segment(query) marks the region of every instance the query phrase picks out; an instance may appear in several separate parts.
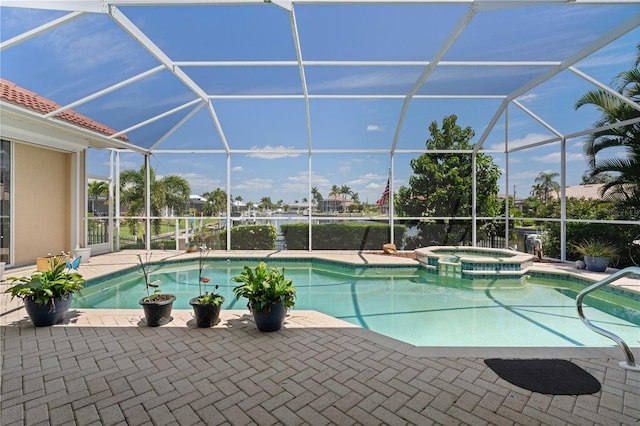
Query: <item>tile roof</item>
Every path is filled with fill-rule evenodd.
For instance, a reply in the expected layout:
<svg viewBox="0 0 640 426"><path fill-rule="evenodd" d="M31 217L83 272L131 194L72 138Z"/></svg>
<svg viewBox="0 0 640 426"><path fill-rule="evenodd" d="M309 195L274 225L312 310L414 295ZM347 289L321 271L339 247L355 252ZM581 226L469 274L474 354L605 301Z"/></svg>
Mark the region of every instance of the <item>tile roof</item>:
<svg viewBox="0 0 640 426"><path fill-rule="evenodd" d="M7 80L0 78L0 99L31 110L45 115L62 107L50 99L42 97ZM72 110L66 110L55 117L80 127L108 136L115 134L117 131L110 128ZM117 137L123 141L128 142L128 137L124 134Z"/></svg>
<svg viewBox="0 0 640 426"><path fill-rule="evenodd" d="M600 195L600 191L604 184L588 184L586 185L577 185L569 186L565 187L565 193L567 198L582 198L589 199L602 200L602 196ZM550 193L550 197L555 199L560 197L558 192L553 191Z"/></svg>

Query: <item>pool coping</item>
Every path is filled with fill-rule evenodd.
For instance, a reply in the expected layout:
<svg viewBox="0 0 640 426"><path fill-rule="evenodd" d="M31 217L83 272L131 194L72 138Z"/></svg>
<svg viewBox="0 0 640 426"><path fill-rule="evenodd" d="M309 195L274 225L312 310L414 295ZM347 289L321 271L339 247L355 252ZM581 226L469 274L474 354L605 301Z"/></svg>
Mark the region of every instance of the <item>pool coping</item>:
<svg viewBox="0 0 640 426"><path fill-rule="evenodd" d="M295 320L291 319L284 327L324 328L331 327L343 329L355 337L360 337L410 356L457 357L479 356L528 357L621 358L621 349L615 345L604 347L519 347L415 346L315 311L294 310ZM383 266L419 266L419 262L413 259L358 252L278 252L272 251L249 252L236 252L210 253L210 258L247 259L269 258L321 259L356 265ZM93 327L98 326L139 327L144 317L142 309L121 310L78 309L62 324L53 327ZM90 262L80 266L79 271L88 279L138 266L137 254L147 252L134 250L92 256ZM10 296L3 292L10 284L4 280L1 284L0 303L1 307L0 326L34 327L27 319L19 299L10 300ZM593 281L606 277L609 273L596 273L574 269L572 265L557 263L541 263L531 267L532 272L557 275ZM192 311L187 309L172 310L174 321L164 327L191 327ZM166 261L170 259L198 259L198 254L175 251L153 252L153 261ZM17 276L33 273L36 265L6 270L4 276ZM640 293L640 280L628 279L619 286L634 293ZM245 310L222 310L221 320L246 316L249 312ZM634 345L631 349L637 353L640 348ZM215 327L224 327L225 321Z"/></svg>

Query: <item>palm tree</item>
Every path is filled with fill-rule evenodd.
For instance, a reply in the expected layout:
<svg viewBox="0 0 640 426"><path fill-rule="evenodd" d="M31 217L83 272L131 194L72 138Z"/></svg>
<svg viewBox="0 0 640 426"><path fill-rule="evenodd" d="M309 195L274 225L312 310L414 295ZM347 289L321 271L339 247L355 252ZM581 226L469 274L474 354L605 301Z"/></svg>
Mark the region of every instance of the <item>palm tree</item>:
<svg viewBox="0 0 640 426"><path fill-rule="evenodd" d="M322 200L323 198L318 188L317 187L313 187L311 190L312 200L314 202L318 202Z"/></svg>
<svg viewBox="0 0 640 426"><path fill-rule="evenodd" d="M273 204L270 197L262 197L260 201L260 205L263 209L264 210L268 210L272 208Z"/></svg>
<svg viewBox="0 0 640 426"><path fill-rule="evenodd" d="M587 177L595 177L602 174L609 174L614 177L603 184L601 196L623 206L637 207L640 203L640 123L636 123L630 125L599 131L587 137L584 141L584 149L590 169ZM589 104L595 106L602 115L598 121L594 123L594 127L601 127L640 117L640 112L627 103L603 90L595 90L585 93L576 103L576 109ZM617 92L640 104L640 71L638 67L640 60L640 44L637 45L638 52L635 57L634 68L619 74L616 79ZM626 155L620 155L612 156L607 154L622 149L626 151Z"/></svg>
<svg viewBox="0 0 640 426"><path fill-rule="evenodd" d="M150 168L149 172L151 195L150 193L151 213L152 216L161 216L162 210L166 207L182 210L189 204L190 187L189 183L181 177L173 175L169 175L159 180L156 180L154 169ZM141 216L144 214L145 192L145 169L143 165L138 171L132 170L125 170L120 175L121 197L121 203L127 207L127 216ZM132 234L136 236L138 227L139 221L135 219L127 220L129 228ZM160 219L152 220L154 233L158 234L160 231Z"/></svg>
<svg viewBox="0 0 640 426"><path fill-rule="evenodd" d="M165 191L165 204L168 209L170 209L172 214L177 214L179 215L183 213L188 209L191 190L189 183L182 177L175 175L168 175L161 179L161 183Z"/></svg>
<svg viewBox="0 0 640 426"><path fill-rule="evenodd" d="M89 182L88 187L88 194L92 201L92 212L93 216L97 216L96 215L95 205L99 197L104 195L108 195L109 190L109 186L108 182L96 180L96 181Z"/></svg>
<svg viewBox="0 0 640 426"><path fill-rule="evenodd" d="M560 185L556 181L552 180L560 175L556 172L540 172L535 179L535 184L532 191L532 194L539 198L544 204L548 204L550 192L553 191L558 195L560 189Z"/></svg>
<svg viewBox="0 0 640 426"><path fill-rule="evenodd" d="M216 188L214 191L206 192L202 196L207 200L203 208L203 213L208 216L218 215L226 210L227 199L227 195L225 191L220 188Z"/></svg>
<svg viewBox="0 0 640 426"><path fill-rule="evenodd" d="M346 212L347 206L347 202L346 204L347 197L351 195L352 191L350 187L346 185L342 185L339 190L340 195L342 195L343 211Z"/></svg>

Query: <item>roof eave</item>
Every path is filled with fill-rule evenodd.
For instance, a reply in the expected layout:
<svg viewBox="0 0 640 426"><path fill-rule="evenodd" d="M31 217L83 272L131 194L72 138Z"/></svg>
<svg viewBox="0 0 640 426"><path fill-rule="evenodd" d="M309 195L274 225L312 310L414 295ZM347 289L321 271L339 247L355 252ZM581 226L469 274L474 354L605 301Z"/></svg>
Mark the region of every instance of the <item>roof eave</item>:
<svg viewBox="0 0 640 426"><path fill-rule="evenodd" d="M104 135L61 120L51 119L45 119L42 115L30 110L5 101L0 100L0 114L2 118L0 125L0 137L18 140L68 152L78 152L90 148L125 149L141 153L147 153L144 149L117 139L112 139Z"/></svg>

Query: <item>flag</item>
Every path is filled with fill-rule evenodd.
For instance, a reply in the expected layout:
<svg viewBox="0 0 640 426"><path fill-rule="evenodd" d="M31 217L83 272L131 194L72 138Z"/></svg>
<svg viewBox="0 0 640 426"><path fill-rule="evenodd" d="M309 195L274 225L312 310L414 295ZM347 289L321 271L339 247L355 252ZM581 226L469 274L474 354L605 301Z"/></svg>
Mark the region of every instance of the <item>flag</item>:
<svg viewBox="0 0 640 426"><path fill-rule="evenodd" d="M376 203L377 206L382 206L386 203L389 196L390 190L389 183L389 179L383 193L381 197Z"/></svg>

